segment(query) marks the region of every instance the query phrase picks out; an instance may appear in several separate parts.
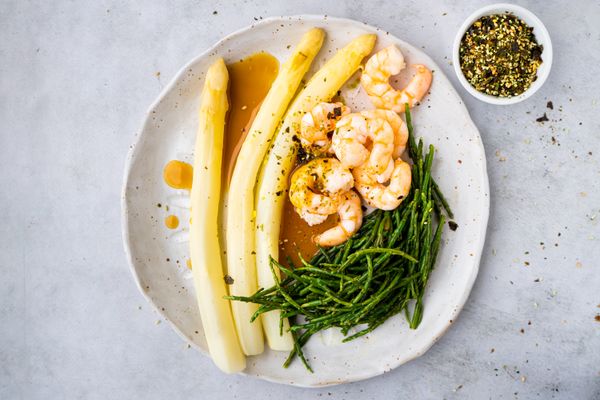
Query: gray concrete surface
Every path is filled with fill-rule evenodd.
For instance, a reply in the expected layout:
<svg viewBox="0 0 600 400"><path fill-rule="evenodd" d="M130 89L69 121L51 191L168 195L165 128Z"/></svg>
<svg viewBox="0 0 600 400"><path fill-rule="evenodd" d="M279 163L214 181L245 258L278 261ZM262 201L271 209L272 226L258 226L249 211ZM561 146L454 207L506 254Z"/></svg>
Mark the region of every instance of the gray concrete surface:
<svg viewBox="0 0 600 400"><path fill-rule="evenodd" d="M489 2L399 1L330 2L307 0L294 2L238 1L132 2L4 1L0 5L0 204L4 216L0 225L0 399L298 399L321 398L348 399L600 399L600 258L600 82L600 6L599 2L518 1L541 17L553 38L555 59L548 82L531 100L503 108L480 103L460 88L448 61L455 31L469 12ZM136 289L125 261L121 243L119 199L125 155L147 107L180 66L226 34L262 17L303 13L326 14L357 19L380 27L426 50L437 61L464 98L486 146L492 200L490 222L480 273L466 308L447 334L426 355L385 375L363 382L318 390L298 389L218 372L207 358L188 348L166 323L156 325L157 317ZM549 122L535 122L546 112Z"/></svg>

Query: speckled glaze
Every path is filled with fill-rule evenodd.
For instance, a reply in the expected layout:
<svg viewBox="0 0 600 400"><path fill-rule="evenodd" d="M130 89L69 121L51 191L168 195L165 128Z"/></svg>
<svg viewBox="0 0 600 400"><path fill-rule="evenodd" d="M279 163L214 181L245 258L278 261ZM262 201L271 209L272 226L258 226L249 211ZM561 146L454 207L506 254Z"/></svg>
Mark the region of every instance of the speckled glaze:
<svg viewBox="0 0 600 400"><path fill-rule="evenodd" d="M145 122L128 158L123 189L122 214L124 244L133 275L143 295L172 325L174 329L194 347L206 354L206 344L195 300L191 275L187 267L187 194L168 187L162 180L162 168L171 159L193 160L191 153L196 133L196 114L205 71L217 56L223 56L228 63L262 50L272 53L281 61L287 58L293 46L308 28L315 26L324 28L328 36L312 70L318 68L336 51L357 35L372 32L378 34L377 50L394 43L402 50L408 64L423 63L435 71L431 92L413 112L416 135L424 137L425 143L435 145L438 151L433 172L455 213L455 220L459 227L455 232L446 228L436 268L431 277L426 293L423 321L417 330L410 330L401 315L392 318L368 336L346 344L340 344L338 335L334 331L314 336L305 348L315 373L309 374L298 361L285 370L281 366L287 354L267 350L262 355L249 358L245 374L276 382L309 387L332 385L365 379L381 374L423 354L442 336L457 316L467 299L476 276L486 231L489 207L489 192L485 155L480 136L459 96L437 66L427 55L408 44L378 29L356 21L318 16L293 16L267 19L230 35L183 67L150 108ZM373 108L353 77L341 93L352 108ZM177 231L166 229L157 205L168 207L183 221ZM400 86L410 77L410 68L401 74Z"/></svg>

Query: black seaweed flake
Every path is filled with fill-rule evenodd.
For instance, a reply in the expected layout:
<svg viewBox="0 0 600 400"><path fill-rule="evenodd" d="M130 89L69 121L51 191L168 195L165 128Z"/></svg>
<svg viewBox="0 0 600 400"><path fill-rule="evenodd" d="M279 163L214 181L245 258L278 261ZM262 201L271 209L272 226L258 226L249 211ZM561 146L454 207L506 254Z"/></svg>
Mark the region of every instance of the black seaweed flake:
<svg viewBox="0 0 600 400"><path fill-rule="evenodd" d="M542 116L536 119L537 122L544 122L549 121L549 120L545 112Z"/></svg>

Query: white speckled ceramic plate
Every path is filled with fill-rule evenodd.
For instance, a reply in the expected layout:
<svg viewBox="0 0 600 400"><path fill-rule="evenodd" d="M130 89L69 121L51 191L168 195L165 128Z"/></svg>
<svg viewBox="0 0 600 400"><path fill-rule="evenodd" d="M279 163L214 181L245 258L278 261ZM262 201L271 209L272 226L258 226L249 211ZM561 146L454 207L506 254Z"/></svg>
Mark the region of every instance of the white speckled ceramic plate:
<svg viewBox="0 0 600 400"><path fill-rule="evenodd" d="M325 28L327 35L325 43L313 66L313 71L324 63L336 49L341 48L357 35L370 32L378 34L377 50L394 43L402 50L408 63L424 63L435 71L431 92L413 114L416 135L424 137L426 144L434 144L438 150L433 172L454 210L459 228L455 231L445 230L441 252L426 292L424 317L418 330L410 330L403 316L398 315L366 337L344 344L340 343L336 331L314 336L305 348L315 373L309 374L299 362L295 362L287 369L280 367L288 354L266 350L262 355L249 358L245 374L276 382L302 386L324 386L360 380L379 375L423 354L441 337L455 319L466 301L476 277L487 224L489 205L489 193L485 156L480 136L459 96L434 62L420 50L378 29L356 21L318 16L294 16L268 19L230 35L203 54L195 58L181 70L150 108L145 121L127 160L122 202L124 244L134 278L144 296L172 325L177 332L196 348L207 355L207 348L195 299L191 274L186 266L188 255L187 232L188 226L187 193L170 188L163 182L162 171L165 164L174 158L192 162L191 153L195 139L199 98L205 72L216 56L222 56L229 63L259 51L268 51L283 62L291 52L288 45L295 45L308 29L315 26ZM342 93L350 106L372 107L353 78ZM168 214L177 214L182 222L178 230L167 230L163 221ZM410 75L408 71L403 73L404 80Z"/></svg>

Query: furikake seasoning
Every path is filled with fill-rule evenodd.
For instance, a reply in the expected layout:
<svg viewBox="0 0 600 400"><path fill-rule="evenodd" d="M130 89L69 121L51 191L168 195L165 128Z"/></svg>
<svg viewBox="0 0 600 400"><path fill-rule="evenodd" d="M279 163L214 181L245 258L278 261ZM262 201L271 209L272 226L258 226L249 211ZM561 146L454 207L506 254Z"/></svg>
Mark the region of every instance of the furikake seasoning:
<svg viewBox="0 0 600 400"><path fill-rule="evenodd" d="M537 43L533 29L512 14L497 14L482 17L473 23L465 33L461 41L459 52L460 66L467 80L475 89L483 93L494 96L507 97L515 96L525 92L536 79L537 70L542 62L541 55L544 47Z"/></svg>

